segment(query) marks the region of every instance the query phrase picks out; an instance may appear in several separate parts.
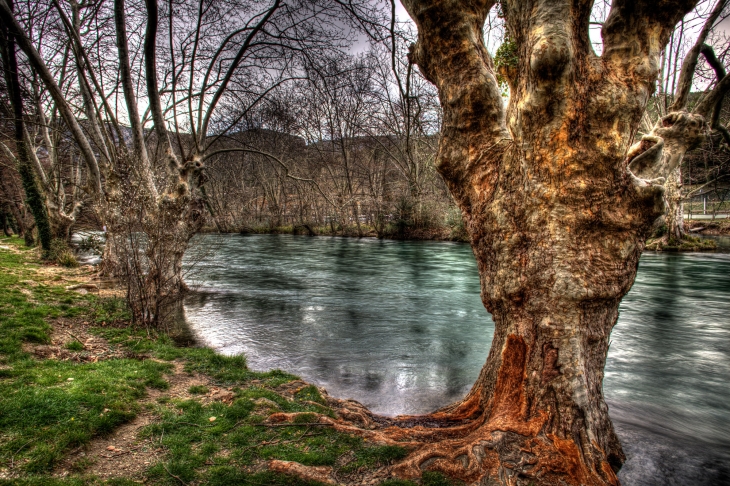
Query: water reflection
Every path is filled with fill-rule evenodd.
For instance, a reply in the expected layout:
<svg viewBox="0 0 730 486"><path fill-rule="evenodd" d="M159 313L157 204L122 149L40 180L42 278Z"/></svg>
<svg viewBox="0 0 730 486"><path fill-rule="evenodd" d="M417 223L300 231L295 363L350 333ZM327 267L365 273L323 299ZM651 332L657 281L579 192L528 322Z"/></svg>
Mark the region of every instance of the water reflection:
<svg viewBox="0 0 730 486"><path fill-rule="evenodd" d="M491 341L493 326L480 302L478 277L468 245L417 243L406 244L390 241L274 236L225 237L218 258L201 263L201 278L205 283L185 302L188 319L203 342L227 354L245 353L254 369L284 368L324 386L337 395L354 397L381 413L426 412L439 405L458 399L476 378ZM447 246L448 251L434 255L434 248Z"/></svg>
<svg viewBox="0 0 730 486"><path fill-rule="evenodd" d="M425 413L460 398L475 380L490 348L494 325L480 302L477 270L469 245L429 242L410 242L281 236L208 236L197 241L204 247L217 240L218 252L198 265L200 287L185 302L187 320L200 341L226 354L245 353L253 369L283 368L327 388L333 395L354 398L382 414ZM642 258L636 283L621 305L619 321L612 334L604 384L606 398L629 459L620 475L625 484L728 484L730 397L727 387L730 360L730 255L700 255L646 254Z"/></svg>

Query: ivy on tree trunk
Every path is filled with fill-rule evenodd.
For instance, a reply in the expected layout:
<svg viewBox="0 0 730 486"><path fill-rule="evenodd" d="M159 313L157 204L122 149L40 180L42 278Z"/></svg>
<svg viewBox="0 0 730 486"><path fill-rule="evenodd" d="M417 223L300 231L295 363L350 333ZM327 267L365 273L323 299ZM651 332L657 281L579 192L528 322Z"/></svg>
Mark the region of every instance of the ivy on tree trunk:
<svg viewBox="0 0 730 486"><path fill-rule="evenodd" d="M50 250L52 234L44 199L31 163L30 156L24 139L23 104L18 72L14 37L3 24L0 30L2 37L2 53L4 72L13 112L15 131L14 135L17 153L18 170L26 196L26 202L35 220L42 249L46 252Z"/></svg>

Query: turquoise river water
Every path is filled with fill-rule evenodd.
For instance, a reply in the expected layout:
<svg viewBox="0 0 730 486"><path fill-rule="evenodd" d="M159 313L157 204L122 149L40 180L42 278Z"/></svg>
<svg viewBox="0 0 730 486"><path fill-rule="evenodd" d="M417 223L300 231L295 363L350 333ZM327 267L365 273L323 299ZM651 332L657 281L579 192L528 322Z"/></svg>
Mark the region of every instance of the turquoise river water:
<svg viewBox="0 0 730 486"><path fill-rule="evenodd" d="M357 399L376 413L389 415L426 413L463 397L476 378L488 354L493 334L493 322L481 303L476 264L469 245L443 242L405 242L384 240L274 235L201 235L188 256L188 280L195 290L185 300L184 313L189 327L198 342L226 354L246 354L250 367L259 370L281 368L327 389L332 396ZM612 333L604 382L605 397L628 459L619 475L624 485L730 485L730 254L644 254L634 286L621 304L619 320Z"/></svg>

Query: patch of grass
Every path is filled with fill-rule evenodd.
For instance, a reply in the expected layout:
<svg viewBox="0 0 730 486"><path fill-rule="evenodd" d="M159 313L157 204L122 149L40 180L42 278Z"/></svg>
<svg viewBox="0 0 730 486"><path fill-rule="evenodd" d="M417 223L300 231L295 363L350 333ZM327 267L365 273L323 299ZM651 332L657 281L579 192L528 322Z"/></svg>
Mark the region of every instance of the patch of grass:
<svg viewBox="0 0 730 486"><path fill-rule="evenodd" d="M21 353L21 346L23 341L28 341L44 343L49 341L48 331L50 330L44 319L56 312L50 307L39 302L33 302L36 296L36 289L23 282L29 280L32 275L28 267L24 264L34 260L21 253L5 251L0 251L0 267L4 268L0 275L0 334L0 353L7 360ZM3 238L4 243L12 242L19 246L22 240Z"/></svg>
<svg viewBox="0 0 730 486"><path fill-rule="evenodd" d="M200 385L196 385L189 387L188 392L191 394L206 394L210 391L209 390L206 386Z"/></svg>
<svg viewBox="0 0 730 486"><path fill-rule="evenodd" d="M345 474L363 467L374 467L387 464L405 456L406 450L400 447L386 446L371 446L360 438L338 432L328 427L314 427L307 425L317 419L314 415L302 414L297 420L302 426L282 427L269 427L261 423L263 417L252 413L256 408L256 398L266 398L275 402L280 409L287 412L311 412L311 405L289 401L272 391L260 388L249 388L238 392L237 397L230 406L220 403L202 404L196 400L174 401L157 409L162 420L145 428L141 434L158 442L169 451L166 461L149 470L151 480L163 480L173 474L185 482L201 482L205 484L248 484L244 481L254 478L242 471L262 460L276 459L297 462L309 466L338 466ZM273 481L259 484L313 484L267 474L255 480L269 478ZM352 453L354 458L344 466L339 465L338 459ZM212 423L210 417L217 417Z"/></svg>
<svg viewBox="0 0 730 486"><path fill-rule="evenodd" d="M121 298L113 298L99 299L93 296L89 296L88 299L91 310L91 314L94 321L98 324L110 324L122 321L127 321L131 320L131 313L125 300Z"/></svg>
<svg viewBox="0 0 730 486"><path fill-rule="evenodd" d="M404 458L408 455L408 451L405 447L384 445L386 446L372 446L363 448L355 451L355 459L342 468L345 471L355 471L361 468L367 468L384 466Z"/></svg>
<svg viewBox="0 0 730 486"><path fill-rule="evenodd" d="M212 486L247 485L286 486L319 486L323 483L303 480L270 472L262 472L254 474L247 473L237 468L229 466L217 466L209 469L205 477L205 484Z"/></svg>
<svg viewBox="0 0 730 486"><path fill-rule="evenodd" d="M460 486L464 486L463 482L449 478L441 473L429 471L424 471L420 481L416 482L407 480L397 479L390 479L383 482L380 486Z"/></svg>
<svg viewBox="0 0 730 486"><path fill-rule="evenodd" d="M422 476L421 481L422 486L461 486L465 483L450 478L438 472L429 471L425 471Z"/></svg>
<svg viewBox="0 0 730 486"><path fill-rule="evenodd" d="M0 264L4 271L0 273L0 363L6 366L0 384L0 464L10 464L28 474L49 471L68 448L84 444L94 436L107 433L135 416L139 407L137 401L146 394L146 387L164 388L168 385L163 376L172 366L151 361L121 360L82 364L67 361L37 360L23 350L23 343L50 343L48 319L58 318L73 309L85 312L89 301L70 294L62 288L35 281L37 275L31 270L41 264L36 252L23 249L21 239L3 238L2 243L13 245L16 251L0 251ZM68 344L69 349L83 349L83 345L76 341Z"/></svg>
<svg viewBox="0 0 730 486"><path fill-rule="evenodd" d="M13 362L13 380L0 382L0 409L4 410L0 418L0 461L17 463L25 472L34 473L49 471L67 449L87 443L92 437L110 432L117 426L132 419L139 410L138 400L146 395L146 387L164 388L168 385L162 376L171 366L151 361L120 360L83 364L63 361L47 360L39 361L27 358Z"/></svg>
<svg viewBox="0 0 730 486"><path fill-rule="evenodd" d="M81 351L84 349L84 345L80 342L76 340L69 342L65 345L65 348L71 351Z"/></svg>
<svg viewBox="0 0 730 486"><path fill-rule="evenodd" d="M23 476L25 477L8 480L0 480L0 486L78 486L87 486L88 482L79 478L54 478L46 476Z"/></svg>
<svg viewBox="0 0 730 486"><path fill-rule="evenodd" d="M119 486L138 486L139 482L123 478L115 478L104 480L94 477L74 477L56 478L48 476L31 475L11 480L0 480L0 486L8 485L9 486L86 486L94 485Z"/></svg>
<svg viewBox="0 0 730 486"><path fill-rule="evenodd" d="M208 348L199 348L179 347L167 334L153 331L149 331L127 327L112 327L97 330L99 334L111 342L125 347L136 354L145 354L167 361L181 359L185 361L185 370L189 372L196 372L208 375L221 384L231 385L247 383L253 380L257 380L270 387L275 387L298 378L280 370L274 370L267 372L253 372L247 366L245 356L223 356Z"/></svg>
<svg viewBox="0 0 730 486"><path fill-rule="evenodd" d="M85 472L88 468L92 466L94 461L86 457L82 457L74 462L71 466L71 470L77 473L81 473Z"/></svg>
<svg viewBox="0 0 730 486"><path fill-rule="evenodd" d="M300 390L295 394L295 398L299 400L303 400L310 401L324 405L326 404L326 402L315 385L310 385L305 387Z"/></svg>

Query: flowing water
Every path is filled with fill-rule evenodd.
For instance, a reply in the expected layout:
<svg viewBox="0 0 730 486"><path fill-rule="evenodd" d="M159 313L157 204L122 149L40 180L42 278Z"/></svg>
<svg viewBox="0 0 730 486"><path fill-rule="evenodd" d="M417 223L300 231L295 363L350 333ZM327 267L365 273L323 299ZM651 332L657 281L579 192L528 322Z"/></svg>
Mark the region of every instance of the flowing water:
<svg viewBox="0 0 730 486"><path fill-rule="evenodd" d="M401 242L384 240L294 236L203 235L197 239L188 264L189 279L196 289L185 301L186 321L198 341L225 354L245 354L253 370L280 368L326 388L334 396L356 399L382 415L426 413L461 398L475 380L489 351L494 327L480 300L477 266L468 244L437 242ZM621 303L619 320L612 334L604 383L605 397L628 459L619 476L625 485L730 485L730 254L644 254L634 287Z"/></svg>

